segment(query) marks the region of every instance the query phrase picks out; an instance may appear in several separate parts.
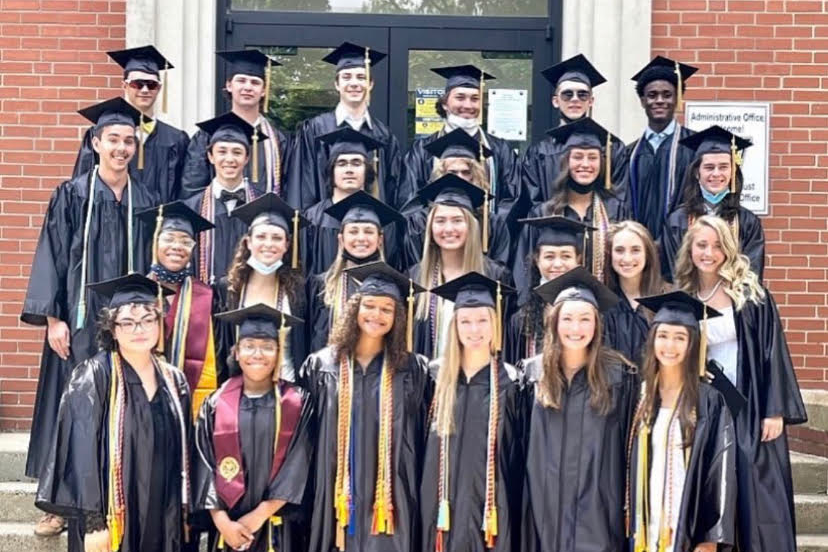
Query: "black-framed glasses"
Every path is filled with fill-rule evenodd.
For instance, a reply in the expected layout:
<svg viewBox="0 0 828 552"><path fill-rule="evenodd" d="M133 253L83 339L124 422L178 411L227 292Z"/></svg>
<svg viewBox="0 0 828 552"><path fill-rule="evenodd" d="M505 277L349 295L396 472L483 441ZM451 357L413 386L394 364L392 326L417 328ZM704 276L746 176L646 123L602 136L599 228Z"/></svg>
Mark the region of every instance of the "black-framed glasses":
<svg viewBox="0 0 828 552"><path fill-rule="evenodd" d="M158 316L147 316L137 321L130 319L114 323L127 333L135 333L139 328L144 329L148 329L158 322Z"/></svg>
<svg viewBox="0 0 828 552"><path fill-rule="evenodd" d="M126 81L128 85L132 88L136 90L142 90L145 86L148 90L153 91L157 90L162 84L158 81L147 79L135 79Z"/></svg>
<svg viewBox="0 0 828 552"><path fill-rule="evenodd" d="M591 96L591 92L587 90L577 90L567 89L559 92L558 95L562 100L567 101L572 101L576 94L579 101L588 101Z"/></svg>

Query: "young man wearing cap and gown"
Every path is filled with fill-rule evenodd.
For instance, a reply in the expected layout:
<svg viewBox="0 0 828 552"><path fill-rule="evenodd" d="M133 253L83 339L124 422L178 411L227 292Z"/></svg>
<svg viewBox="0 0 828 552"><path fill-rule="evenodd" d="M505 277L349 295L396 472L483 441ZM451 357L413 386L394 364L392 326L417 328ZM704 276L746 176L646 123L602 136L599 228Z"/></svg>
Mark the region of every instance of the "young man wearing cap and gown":
<svg viewBox="0 0 828 552"><path fill-rule="evenodd" d="M459 127L493 153L488 160L478 158L486 168L490 186L489 192L494 196L494 212L509 212L519 193L520 179L520 169L517 157L508 141L492 136L483 130L483 106L485 99L485 83L495 77L472 65L431 69L447 80L444 94L437 102L436 111L445 121L441 130L426 137L415 139L403 160L401 194L406 194L406 199L411 198L430 181L434 163L433 155L426 150L425 146Z"/></svg>
<svg viewBox="0 0 828 552"><path fill-rule="evenodd" d="M560 113L560 126L591 116L591 112L595 101L593 90L607 81L582 53L543 70L541 74L555 87L551 102ZM564 145L549 135L527 148L521 161L522 184L532 205L544 202L550 199L553 185L561 169L561 160L565 149ZM613 193L624 201L626 196L623 188L626 169L625 144L619 139L613 136L611 147Z"/></svg>
<svg viewBox="0 0 828 552"><path fill-rule="evenodd" d="M740 165L744 150L752 145L750 141L733 134L717 125L683 139L681 143L696 152L685 176L683 203L669 215L665 224L661 240L662 269L665 279L672 282L676 258L684 235L694 219L706 214L715 214L727 221L739 243L740 251L750 259L751 268L762 282L763 277L765 241L761 220L751 211L740 204L742 188L744 181Z"/></svg>
<svg viewBox="0 0 828 552"><path fill-rule="evenodd" d="M234 350L233 375L202 404L195 427L196 456L193 462L193 510L210 515L212 522L208 550L230 550L300 552L306 536L294 523L305 493L312 453L309 425L313 415L313 406L304 389L281 377L280 369L285 327L301 323L298 319L262 304L219 314L217 318L238 328Z"/></svg>
<svg viewBox="0 0 828 552"><path fill-rule="evenodd" d="M273 192L284 198L294 195L287 187L287 181L290 147L287 137L279 130L268 116L270 72L272 67L281 65L257 49L220 52L216 54L227 62L227 78L223 92L231 99L231 111L254 128L250 142L250 161L243 173L258 193ZM202 128L192 136L187 152L181 183L181 197L189 198L210 184L216 172L208 161L207 154L211 141L210 132Z"/></svg>
<svg viewBox="0 0 828 552"><path fill-rule="evenodd" d="M163 321L164 337L163 348L158 348L167 361L185 374L191 392L192 416L196 415L205 397L217 389L218 376L213 314L218 308L218 300L211 287L199 280L192 272L192 257L198 233L214 228L212 224L180 201L175 201L137 214L148 227L152 229L152 261L148 277L173 292L163 304Z"/></svg>
<svg viewBox="0 0 828 552"><path fill-rule="evenodd" d="M330 207L361 189L374 196L375 174L373 163L373 151L382 149L383 145L366 134L354 130L348 126L344 127L317 138L328 146L327 163L325 171L325 180L328 184L322 199L307 209L303 215L310 221L303 244L306 274L317 274L325 272L332 264L336 258L339 246L340 221L325 213ZM393 224L384 229L385 262L400 269L403 243L402 236L404 227Z"/></svg>
<svg viewBox="0 0 828 552"><path fill-rule="evenodd" d="M437 180L432 178L441 172L445 173L440 179L450 174L466 181L482 190L482 203L473 210L474 214L480 210L479 216L481 223L487 222L487 234L484 252L487 257L505 267L509 265L511 239L507 222L507 212L494 209L495 198L489 191L489 187L486 182L475 182L474 171L463 170L464 164L448 164L450 160L461 160L467 163L477 163L479 158L488 159L493 154L485 145L481 148L479 142L461 129L456 129L427 144L423 148L437 160L438 165L432 176L429 186ZM407 220L406 237L404 244L405 267L409 267L421 261L423 252L423 244L430 207L428 198L424 197L420 188L416 194L403 208ZM487 210L486 217L483 216L483 210Z"/></svg>
<svg viewBox="0 0 828 552"><path fill-rule="evenodd" d="M346 41L322 59L336 67L334 85L339 95L339 101L334 110L323 113L303 122L295 133L290 178L291 190L298 190L301 197L289 196L287 201L303 208L307 208L329 197L327 169L330 162L332 143L318 139L341 128L349 128L368 136L375 141L369 144L369 161L374 167L374 182L364 184L365 188L386 204L396 208L409 198L400 196L398 186L402 156L397 139L383 122L375 118L370 112L371 91L374 87L373 70L376 64L386 57L384 53Z"/></svg>
<svg viewBox="0 0 828 552"><path fill-rule="evenodd" d="M331 344L310 355L300 370L300 378L315 403L313 481L308 552L330 552L334 550L357 552L421 552L420 537L419 490L427 430L426 426L432 386L425 357L411 353L410 321L414 296L424 289L384 263L377 262L348 270L352 278L360 282Z"/></svg>
<svg viewBox="0 0 828 552"><path fill-rule="evenodd" d="M326 215L339 222L340 228L338 237L339 247L337 257L326 272L313 275L308 282L308 306L309 322L306 328L311 351L316 351L326 346L349 298L356 291L356 283L346 275L346 269L381 260L384 255L382 242L386 230L393 226L401 226L405 220L398 212L363 191L357 191L326 209Z"/></svg>
<svg viewBox="0 0 828 552"><path fill-rule="evenodd" d="M250 160L251 138L256 130L232 111L218 117L199 123L199 127L208 138L205 157L215 169L215 174L208 186L184 201L191 208L214 225L214 229L201 232L197 238L198 245L193 254L193 271L202 282L212 285L225 275L239 240L247 231L247 226L241 219L231 216L234 209L240 207L256 198L261 192L244 176Z"/></svg>
<svg viewBox="0 0 828 552"><path fill-rule="evenodd" d="M152 45L123 50L107 52L109 56L124 69L123 86L126 100L141 113L136 135L140 143L138 151L130 163L130 173L157 194L162 203L170 202L178 198L180 193L180 183L189 137L185 132L157 119L155 107L158 95L162 94L161 111L166 112L166 73L174 67ZM85 133L73 171L73 178L92 169L94 165L99 163L99 158L92 145L94 127L90 127ZM159 76L161 71L165 71L163 82Z"/></svg>
<svg viewBox="0 0 828 552"><path fill-rule="evenodd" d="M121 98L115 98L79 111L96 125L91 144L100 157L100 165L88 172L64 182L53 191L45 216L32 264L31 275L20 318L22 322L48 328L42 354L26 469L26 476L38 478L50 448L61 395L73 366L96 353L94 321L102 304L99 297L85 288L88 282L101 281L133 272L145 272L148 267L149 234L135 217L135 213L158 204L157 195L130 177L128 167L137 147L135 129L140 113Z"/></svg>
<svg viewBox="0 0 828 552"><path fill-rule="evenodd" d="M633 218L647 227L656 242L660 242L661 233L667 216L677 208L682 196L682 187L687 169L693 158L693 151L679 142L695 133L681 125L675 117L675 113L683 111L683 98L687 81L698 69L661 56L657 56L631 79L636 82L636 90L648 121L642 137L626 146L627 160L626 191Z"/></svg>
<svg viewBox="0 0 828 552"><path fill-rule="evenodd" d="M35 504L41 510L70 518L68 551L175 552L189 548L187 527L190 501L190 454L192 439L192 420L189 390L184 374L155 355L157 343L164 338L160 334L157 284L138 273L89 285L106 300L102 305L98 335L100 347L76 366L66 387L51 441L52 445L39 481Z"/></svg>
<svg viewBox="0 0 828 552"><path fill-rule="evenodd" d="M584 264L600 282L605 280L609 228L612 223L627 219L629 212L626 204L613 194L610 175L606 171L610 153L606 147L607 141L613 139L611 134L591 119L586 118L552 130L553 137L565 147L565 157L568 161L568 170L559 174L549 200L532 208L529 213L530 218L558 215L592 226L595 230L585 237L590 238L584 247ZM528 262L535 247L538 232L534 227L525 225L521 227L516 247L513 272L517 288L521 290L528 289L529 285L526 279L530 273Z"/></svg>

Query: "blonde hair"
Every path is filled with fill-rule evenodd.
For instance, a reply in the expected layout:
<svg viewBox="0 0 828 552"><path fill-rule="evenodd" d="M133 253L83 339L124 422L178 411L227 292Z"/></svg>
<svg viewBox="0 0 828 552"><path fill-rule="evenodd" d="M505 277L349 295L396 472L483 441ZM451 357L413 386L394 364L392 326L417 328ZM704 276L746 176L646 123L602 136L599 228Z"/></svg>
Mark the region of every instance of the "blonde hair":
<svg viewBox="0 0 828 552"><path fill-rule="evenodd" d="M645 254L645 266L642 272L639 292L643 296L657 295L665 291L665 284L661 275L661 267L657 249L651 234L644 225L632 220L625 220L611 225L608 237L608 241L611 259L614 238L623 231L629 231L638 237L643 243ZM618 275L612 267L610 261L610 268L607 272L609 286L616 292L620 290L620 285Z"/></svg>
<svg viewBox="0 0 828 552"><path fill-rule="evenodd" d="M716 215L704 215L695 220L685 234L677 256L675 275L675 283L677 288L692 294L698 294L700 281L697 268L692 261L692 247L695 236L704 226L715 231L725 258L718 272L719 277L726 283L723 289L734 302L736 310L740 310L748 300L758 305L765 297L765 292L760 283L758 277L751 269L748 257L740 252L737 240L727 223Z"/></svg>
<svg viewBox="0 0 828 552"><path fill-rule="evenodd" d="M444 356L440 360L440 366L436 380L434 399L434 418L438 435L445 437L453 433L455 429L454 411L455 407L457 384L461 368L462 356L462 347L457 329L457 310L450 321L448 340ZM496 332L496 314L494 308L487 308L492 325L492 330ZM489 345L492 356L495 354L493 340Z"/></svg>
<svg viewBox="0 0 828 552"><path fill-rule="evenodd" d="M478 160L462 157L448 157L444 159L436 159L430 178L431 182L449 173L446 167L449 161L461 160L469 164L471 175L471 183L491 193L490 182L484 167Z"/></svg>
<svg viewBox="0 0 828 552"><path fill-rule="evenodd" d="M338 299L337 294L338 284L347 262L343 255L344 246L340 242L335 260L329 269L325 272L324 281L323 297L325 306L331 309ZM384 235L381 228L378 234L378 251L380 256L380 260L385 261L384 250Z"/></svg>

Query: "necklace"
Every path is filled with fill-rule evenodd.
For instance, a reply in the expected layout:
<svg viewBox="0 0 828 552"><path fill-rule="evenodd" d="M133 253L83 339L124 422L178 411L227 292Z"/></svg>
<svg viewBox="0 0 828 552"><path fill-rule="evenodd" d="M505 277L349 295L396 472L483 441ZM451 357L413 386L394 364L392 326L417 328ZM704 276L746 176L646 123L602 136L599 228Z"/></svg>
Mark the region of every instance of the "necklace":
<svg viewBox="0 0 828 552"><path fill-rule="evenodd" d="M704 303L707 303L715 294L718 290L721 285L723 280L720 278L712 290L706 297L702 297L700 293L697 292L697 298Z"/></svg>

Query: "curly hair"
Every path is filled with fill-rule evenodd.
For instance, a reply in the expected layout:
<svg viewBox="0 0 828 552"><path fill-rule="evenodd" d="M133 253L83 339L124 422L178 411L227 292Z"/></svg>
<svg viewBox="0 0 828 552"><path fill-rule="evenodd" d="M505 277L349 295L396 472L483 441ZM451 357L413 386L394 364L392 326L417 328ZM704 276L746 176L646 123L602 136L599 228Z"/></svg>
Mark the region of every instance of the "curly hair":
<svg viewBox="0 0 828 552"><path fill-rule="evenodd" d="M668 67L660 66L656 66L646 70L641 77L636 82L635 87L638 97L644 97L644 90L649 83L658 80L663 80L668 82L677 88L679 80L674 70ZM686 84L683 80L681 81L682 93L686 92Z"/></svg>
<svg viewBox="0 0 828 552"><path fill-rule="evenodd" d="M471 173L471 183L488 192L491 193L491 188L489 179L487 175L487 170L481 162L475 159L451 157L443 159L437 159L432 171L429 182L432 182L444 176L449 172L447 169L448 161L459 159L468 163L469 169Z"/></svg>
<svg viewBox="0 0 828 552"><path fill-rule="evenodd" d="M717 274L725 282L724 291L733 301L737 311L741 310L748 300L757 305L765 298L765 292L759 281L758 276L751 270L749 258L740 252L739 245L727 223L716 215L704 215L695 220L685 234L677 255L675 274L674 279L676 288L687 292L692 295L698 293L700 285L698 270L692 260L692 247L695 236L702 228L707 227L715 231L725 258Z"/></svg>
<svg viewBox="0 0 828 552"><path fill-rule="evenodd" d="M363 190L372 195L375 182L377 176L372 159L365 158L365 168L363 184ZM331 196L335 187L334 178L334 170L338 157L331 157L326 164L324 176L328 182L328 195Z"/></svg>
<svg viewBox="0 0 828 552"><path fill-rule="evenodd" d="M705 204L699 180L699 169L703 160L703 156L689 164L684 178L682 202L681 206L685 207L688 215L693 218L697 218L706 214ZM729 222L738 216L743 185L743 175L740 169L736 166L736 191L727 195L718 206L717 215Z"/></svg>
<svg viewBox="0 0 828 552"><path fill-rule="evenodd" d="M342 315L335 326L329 343L335 352L334 358L337 363L354 355L361 333L358 323L358 313L363 297L359 292L349 298ZM391 330L384 337L384 352L388 366L395 370L401 368L408 358L406 338L406 310L399 302L395 301L394 319Z"/></svg>
<svg viewBox="0 0 828 552"><path fill-rule="evenodd" d="M560 161L559 172L552 184L550 198L541 205L542 216L547 216L560 215L563 211L564 207L568 204L568 195L569 191L568 182L570 178L569 161L571 149L562 156ZM605 170L605 157L602 153L600 157L600 169L594 183L603 183ZM604 200L613 193L605 189L603 185L595 185L593 191Z"/></svg>
<svg viewBox="0 0 828 552"><path fill-rule="evenodd" d="M227 272L228 290L231 304L238 305L243 287L245 286L253 269L246 263L252 253L248 247L249 233L241 238L237 246ZM280 288L284 290L291 304L295 306L298 293L304 292L304 281L301 266L297 269L292 269L289 264L285 264L277 270L276 274ZM289 244L283 258L290 258L291 250L291 242L289 234L287 238Z"/></svg>
<svg viewBox="0 0 828 552"><path fill-rule="evenodd" d="M126 308L131 311L135 308L142 308L144 312L154 314L157 318L162 316L161 311L155 303L130 303L116 308L103 307L99 312L97 320L97 328L96 341L100 350L111 352L117 350L118 346L115 336L116 320L119 313Z"/></svg>
<svg viewBox="0 0 828 552"><path fill-rule="evenodd" d="M640 292L641 296L657 295L666 291L666 285L662 278L660 262L657 247L650 233L645 226L635 221L627 220L613 224L610 228L608 239L609 248L611 256L613 239L621 232L628 231L639 237L644 245L645 259L645 266L641 275ZM616 294L620 294L621 290L619 279L614 269L608 271L608 285Z"/></svg>

